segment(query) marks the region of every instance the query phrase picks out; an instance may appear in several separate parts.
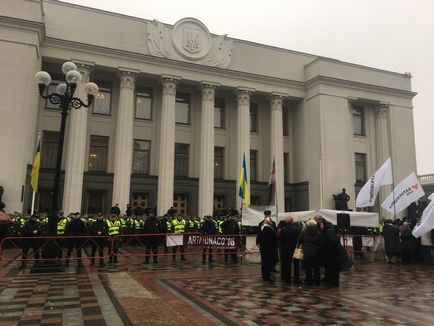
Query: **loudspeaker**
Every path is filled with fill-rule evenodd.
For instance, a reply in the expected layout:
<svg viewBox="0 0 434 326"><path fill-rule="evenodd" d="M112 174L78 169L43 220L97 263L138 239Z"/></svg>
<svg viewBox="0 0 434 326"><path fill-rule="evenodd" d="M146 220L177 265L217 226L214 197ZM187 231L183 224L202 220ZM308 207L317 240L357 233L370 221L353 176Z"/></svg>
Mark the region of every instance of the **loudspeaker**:
<svg viewBox="0 0 434 326"><path fill-rule="evenodd" d="M338 213L337 216L337 224L338 228L342 229L345 228L350 228L351 225L350 220L350 215L346 213Z"/></svg>

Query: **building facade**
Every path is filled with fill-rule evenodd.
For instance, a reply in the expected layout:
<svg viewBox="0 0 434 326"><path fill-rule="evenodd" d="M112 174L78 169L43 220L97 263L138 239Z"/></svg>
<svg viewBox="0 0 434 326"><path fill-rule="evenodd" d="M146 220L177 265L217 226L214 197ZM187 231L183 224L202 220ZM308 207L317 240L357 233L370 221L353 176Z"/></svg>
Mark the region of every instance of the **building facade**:
<svg viewBox="0 0 434 326"><path fill-rule="evenodd" d="M96 82L101 89L92 107L71 111L68 117L62 168L60 201L65 212L81 211L87 213L107 212L117 202L123 210L128 202L135 206L157 206L160 215L172 206L184 213L201 216L211 214L214 207L241 207L237 189L242 159L246 158L252 204L265 205L269 203L268 181L274 159L276 170L276 199L280 212L334 207L332 195L346 188L351 198L348 206L354 209L356 194L366 180L388 157L392 158L394 178L400 180L416 169L411 82L410 75L392 72L213 34L197 19L185 18L172 25L122 15L51 0L3 0L0 21L0 60L3 71L1 89L0 185L4 187L4 199L7 211L27 211L31 201L30 175L38 134L41 133L41 156L40 189L36 197L39 211L47 210L51 201L55 162L59 136L60 109L38 97L34 76L37 71L46 70L54 78L47 91L54 91L56 84L64 80L61 70L62 62L74 61L83 77L75 95L84 97L83 84L88 81ZM392 189L383 188L379 200L384 199Z"/></svg>

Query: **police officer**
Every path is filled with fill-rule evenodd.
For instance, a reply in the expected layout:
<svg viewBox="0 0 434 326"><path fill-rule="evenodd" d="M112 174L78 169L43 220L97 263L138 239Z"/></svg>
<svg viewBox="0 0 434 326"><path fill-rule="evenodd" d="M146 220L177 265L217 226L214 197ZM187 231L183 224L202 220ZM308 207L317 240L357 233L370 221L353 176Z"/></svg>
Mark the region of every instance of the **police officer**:
<svg viewBox="0 0 434 326"><path fill-rule="evenodd" d="M72 220L68 222L65 231L65 235L67 236L80 237L85 235L86 228L84 223L81 219L80 213L76 212L73 216ZM83 244L83 238L71 238L66 240L67 248L67 258L70 258L73 248L77 249L76 250L76 256L78 260L78 268L83 266L81 258L81 251ZM66 260L65 265L67 268L69 265L69 260Z"/></svg>
<svg viewBox="0 0 434 326"><path fill-rule="evenodd" d="M63 237L65 234L66 227L69 221L69 219L68 218L64 216L64 212L63 211L59 211L58 217L57 228L57 235L58 237L62 237L57 240L58 246L58 258L62 258L63 251L64 241Z"/></svg>
<svg viewBox="0 0 434 326"><path fill-rule="evenodd" d="M234 217L230 216L229 215L221 225L221 230L223 234L228 235L239 235L240 230L239 229L238 224ZM230 255L233 262L239 261L238 260L236 253L237 249L236 248L234 249L226 249L225 252L225 261L229 260L228 259L228 255Z"/></svg>
<svg viewBox="0 0 434 326"><path fill-rule="evenodd" d="M120 215L121 211L120 212L119 204L115 204L115 206L113 206L110 210L110 214L116 215L116 216Z"/></svg>
<svg viewBox="0 0 434 326"><path fill-rule="evenodd" d="M22 259L27 259L27 254L30 248L32 248L34 253L34 258L39 260L40 255L39 251L41 243L40 239L25 239L25 237L37 237L41 236L43 230L43 226L41 224L38 220L38 214L32 214L30 218L24 225L21 231L24 238L22 244L23 242L22 255ZM25 266L25 261L22 261L21 269Z"/></svg>
<svg viewBox="0 0 434 326"><path fill-rule="evenodd" d="M172 229L175 234L178 234L185 233L186 227L186 223L185 219L183 219L181 214L178 214L176 220L175 218L172 222ZM183 245L179 246L174 246L172 251L173 253L172 260L175 261L176 257L177 248L180 247L181 253L181 259L182 261L186 260L184 255L185 249Z"/></svg>
<svg viewBox="0 0 434 326"><path fill-rule="evenodd" d="M90 228L90 236L108 236L108 227L104 220L104 216L99 212L96 219L92 224ZM99 258L100 256L99 262L99 266L103 267L105 264L103 259L104 253L105 239L101 238L96 238L92 241L91 258L91 266L94 266L96 255L96 251L98 248Z"/></svg>
<svg viewBox="0 0 434 326"><path fill-rule="evenodd" d="M121 225L120 221L116 220L116 215L112 214L111 214L109 218L110 219L106 221L108 228L108 235L112 238L113 248L113 252L110 253L109 262L109 263L113 263L116 264L117 262L117 255L119 251L119 245L118 241L115 237L120 234L120 229Z"/></svg>
<svg viewBox="0 0 434 326"><path fill-rule="evenodd" d="M158 256L156 256L158 253L158 247L160 236L156 236L160 231L160 222L155 216L154 212L152 210L146 220L144 226L144 234L148 234L145 241L146 245L146 254L144 263L147 264L149 263L151 252L152 254L154 263L158 263Z"/></svg>
<svg viewBox="0 0 434 326"><path fill-rule="evenodd" d="M201 232L204 236L209 235L213 235L217 234L217 230L211 216L205 216L200 230ZM206 254L208 250L208 260L210 263L214 261L212 257L212 249L210 245L208 248L204 245L202 255L202 264L205 264L206 260Z"/></svg>
<svg viewBox="0 0 434 326"><path fill-rule="evenodd" d="M165 240L165 236L164 234L172 232L171 231L171 222L170 218L168 214L165 214L160 220L160 230L159 232L164 235L162 235L160 239L162 239L159 241L163 242L164 240L164 252L167 253L168 253L168 249L167 244Z"/></svg>

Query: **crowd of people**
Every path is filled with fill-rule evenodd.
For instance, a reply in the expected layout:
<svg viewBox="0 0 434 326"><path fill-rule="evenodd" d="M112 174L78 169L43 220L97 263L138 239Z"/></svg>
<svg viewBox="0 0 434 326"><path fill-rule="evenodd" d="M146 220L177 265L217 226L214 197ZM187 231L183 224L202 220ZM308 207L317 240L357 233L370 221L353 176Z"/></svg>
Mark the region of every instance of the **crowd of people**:
<svg viewBox="0 0 434 326"><path fill-rule="evenodd" d="M335 232L333 225L329 222L320 217L309 220L305 223L295 223L293 217L289 216L284 220L280 221L278 226L270 217L271 211L264 211L264 220L259 223L258 227L259 229L256 241L257 245L260 249L262 278L265 281L273 281L272 273L276 270L276 264L280 259L280 274L283 281L301 284L300 271L300 266L305 272L305 276L304 280L305 284L318 286L322 282L334 287L339 287L339 273L342 267L342 264L348 262L349 258L338 237ZM304 256L295 258L294 253L297 248L301 248ZM321 281L320 274L320 266L324 266L325 274Z"/></svg>
<svg viewBox="0 0 434 326"><path fill-rule="evenodd" d="M416 263L433 264L433 259L434 229L429 232L424 234L419 238L415 238L412 233L413 229L417 225L417 220L404 218L394 220L388 219L384 220L381 225L382 233L384 240L384 245L386 262L390 264L397 263L409 264Z"/></svg>
<svg viewBox="0 0 434 326"><path fill-rule="evenodd" d="M104 252L108 240L113 244L108 263L116 264L117 260L120 242L117 236L121 234L130 235L145 235L142 240L132 239L142 242L146 248L145 264L149 263L152 255L154 263L158 263L158 250L161 245L166 255L169 251L164 237L157 234L198 232L206 235L229 234L239 234L241 229L241 223L238 215L232 215L206 216L202 219L176 213L174 209L170 208L167 214L157 218L154 208L141 211L142 215L129 214L128 207L125 214L121 215L118 205L114 205L107 216L100 213L94 216L82 216L78 211L66 217L62 211L57 214L57 223L56 237L68 236L64 239L60 238L57 240L58 258L62 258L63 249L66 249L66 258L65 265L68 266L70 259L75 249L78 266L82 266L82 251L87 243L81 236L92 236L90 257L91 265L95 264L96 254L99 253L99 266L104 266ZM28 252L32 247L35 259L39 259L42 242L42 236L47 235L49 219L46 215L33 214L26 216L17 214L12 219L11 236L22 236L22 255L23 263L28 257ZM186 260L184 245L172 246L172 260L176 260L178 248L180 252L181 260ZM203 252L203 264L208 258L208 262L214 262L211 248L205 248ZM225 253L225 260L238 261L233 249L227 249Z"/></svg>
<svg viewBox="0 0 434 326"><path fill-rule="evenodd" d="M264 220L255 228L242 227L238 212L234 209L220 209L215 211L213 215L202 218L178 214L172 206L165 215L160 217L156 217L156 208L132 209L130 205L122 215L119 206L115 205L110 210L110 214L106 215L100 214L84 216L77 212L65 217L62 211L58 214L56 236L94 236L89 256L93 265L98 253L100 266L105 266L104 252L108 246L107 237L114 245L107 263L116 263L120 243L113 238L120 234L159 234L197 232L207 235L256 233L258 246L261 253L263 280L272 280L271 276L279 260L282 280L301 284L300 269L305 271L304 283L315 285L325 282L333 286L339 286L339 273L342 263L347 260L347 256L336 233L353 234L354 258L365 259L362 247L362 236L378 235L383 237L386 263L408 263L420 262L432 264L433 255L434 229L417 240L411 233L417 221L402 219L381 221L379 228L364 228L356 227L346 230L336 230L330 223L319 217L314 219L298 223L290 216L276 224L271 218L271 212L266 211ZM21 215L16 213L12 218L12 225L8 234L12 236L22 236L22 258L26 259L31 248L34 253L34 258L39 259L42 239L29 239L47 235L49 218L44 214ZM83 239L58 239L58 257L61 258L64 250L67 258L70 258L75 250L79 267L82 263ZM142 241L146 248L145 264L149 263L152 256L154 262L158 262L158 248L163 247L165 253L170 255L163 236L148 236ZM173 261L179 255L182 261L186 259L184 246L172 246L171 251ZM213 262L213 249L204 247L202 254L202 262ZM225 253L225 260L237 261L236 249L227 249ZM302 248L304 255L302 260L293 257L296 248ZM320 266L324 266L325 276L320 280ZM64 264L69 265L69 259Z"/></svg>

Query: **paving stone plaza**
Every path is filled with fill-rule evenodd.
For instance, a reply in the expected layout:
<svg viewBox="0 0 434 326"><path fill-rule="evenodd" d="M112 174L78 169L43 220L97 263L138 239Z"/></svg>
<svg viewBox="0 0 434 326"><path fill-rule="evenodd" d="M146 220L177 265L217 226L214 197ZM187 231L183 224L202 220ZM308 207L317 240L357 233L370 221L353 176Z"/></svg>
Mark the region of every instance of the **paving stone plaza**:
<svg viewBox="0 0 434 326"><path fill-rule="evenodd" d="M341 285L339 289L329 289L322 285L318 287L300 286L281 282L279 278L273 283L261 282L260 265L252 263L225 263L222 257L217 257L215 263L202 265L199 257L189 256L186 261L172 262L171 258L162 257L158 264L143 265L141 258L130 259L127 271L122 260L118 265L92 269L86 260L84 268L78 269L73 262L63 273L49 274L31 274L29 269L19 270L16 262L2 263L0 271L0 326L15 325L241 325L434 325L434 279L432 267L419 265L388 265L382 262L358 262L352 270L341 274Z"/></svg>

